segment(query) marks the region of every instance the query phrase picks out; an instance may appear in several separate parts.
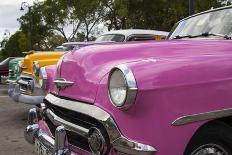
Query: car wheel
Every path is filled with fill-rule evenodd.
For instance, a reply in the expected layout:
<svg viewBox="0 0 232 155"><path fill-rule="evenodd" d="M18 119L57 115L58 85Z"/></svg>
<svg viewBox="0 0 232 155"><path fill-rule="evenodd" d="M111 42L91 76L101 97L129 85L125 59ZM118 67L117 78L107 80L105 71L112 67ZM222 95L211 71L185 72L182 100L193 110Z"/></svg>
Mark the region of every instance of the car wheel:
<svg viewBox="0 0 232 155"><path fill-rule="evenodd" d="M187 147L184 155L232 155L232 128L229 126L223 123L219 122L215 123L213 123L203 127L196 133L190 142Z"/></svg>

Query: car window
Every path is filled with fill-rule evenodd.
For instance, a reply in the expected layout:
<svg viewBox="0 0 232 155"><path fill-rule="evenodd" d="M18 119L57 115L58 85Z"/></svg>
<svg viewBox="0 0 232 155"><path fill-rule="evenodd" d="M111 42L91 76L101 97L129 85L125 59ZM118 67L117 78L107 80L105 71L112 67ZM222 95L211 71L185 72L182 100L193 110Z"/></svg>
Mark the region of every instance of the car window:
<svg viewBox="0 0 232 155"><path fill-rule="evenodd" d="M150 40L154 40L154 35L132 35L128 37L127 40L128 41L137 41Z"/></svg>
<svg viewBox="0 0 232 155"><path fill-rule="evenodd" d="M174 38L177 36L185 36L192 35L190 36L198 35L204 33L212 33L217 34L228 35L228 36L232 34L232 8L226 8L228 9L218 10L214 11L195 16L188 18L182 21L175 25L169 36L170 39Z"/></svg>
<svg viewBox="0 0 232 155"><path fill-rule="evenodd" d="M107 35L103 35L97 38L96 41L97 42L105 42L109 41L118 42L123 42L125 40L125 36L124 35L116 34L105 34Z"/></svg>
<svg viewBox="0 0 232 155"><path fill-rule="evenodd" d="M138 41L153 40L162 40L166 38L166 36L157 35L153 35L147 34L143 35L139 34L140 35L132 35L127 38L127 41Z"/></svg>
<svg viewBox="0 0 232 155"><path fill-rule="evenodd" d="M7 61L8 63L10 58L8 58L6 59L1 62L0 63L2 65L7 63Z"/></svg>

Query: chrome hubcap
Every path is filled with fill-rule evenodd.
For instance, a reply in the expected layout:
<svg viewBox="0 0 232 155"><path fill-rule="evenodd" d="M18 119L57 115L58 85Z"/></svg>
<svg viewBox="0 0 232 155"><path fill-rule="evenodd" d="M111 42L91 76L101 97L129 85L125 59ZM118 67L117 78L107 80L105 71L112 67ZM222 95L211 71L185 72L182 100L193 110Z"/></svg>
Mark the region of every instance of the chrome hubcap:
<svg viewBox="0 0 232 155"><path fill-rule="evenodd" d="M205 144L207 145L203 145L194 150L192 154L191 152L191 155L229 155L229 154L222 146L215 144Z"/></svg>

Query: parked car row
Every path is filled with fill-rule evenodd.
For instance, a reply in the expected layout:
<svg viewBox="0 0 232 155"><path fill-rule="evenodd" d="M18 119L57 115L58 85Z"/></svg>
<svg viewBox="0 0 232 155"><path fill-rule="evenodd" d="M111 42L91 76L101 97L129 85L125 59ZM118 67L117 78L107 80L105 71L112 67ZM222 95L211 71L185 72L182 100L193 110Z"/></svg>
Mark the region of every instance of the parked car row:
<svg viewBox="0 0 232 155"><path fill-rule="evenodd" d="M30 110L28 116L28 125L25 131L25 140L35 145L36 154L45 155L51 154L62 155L72 154L77 155L88 155L92 154L101 155L186 155L232 155L232 149L232 105L232 52L232 5L222 8L214 9L193 15L176 23L166 39L161 41L152 41L153 38L160 39L168 34L164 32L154 34L150 31L140 30L124 30L107 33L101 36L94 42L81 43L81 42L63 44L62 46L71 49L64 53L29 53L20 63L21 76L15 82L9 84L9 95L16 101L39 106Z"/></svg>
<svg viewBox="0 0 232 155"><path fill-rule="evenodd" d="M21 73L19 77L16 82L10 82L9 87L8 94L14 101L29 104L37 105L43 102L43 100L47 92L40 88L39 74L41 67L51 65L55 65L59 59L59 58L63 56L67 51L84 47L92 45L101 45L106 44L112 42L125 42L133 40L141 41L154 39L155 36L160 36L160 38L166 36L167 38L168 32L149 30L118 30L116 31L112 31L104 34L99 37L96 41L92 42L73 42L65 43L61 46L65 47L63 51L57 50L59 51L41 52L31 51L27 53L27 56L20 62L19 66ZM120 40L118 37L124 37Z"/></svg>

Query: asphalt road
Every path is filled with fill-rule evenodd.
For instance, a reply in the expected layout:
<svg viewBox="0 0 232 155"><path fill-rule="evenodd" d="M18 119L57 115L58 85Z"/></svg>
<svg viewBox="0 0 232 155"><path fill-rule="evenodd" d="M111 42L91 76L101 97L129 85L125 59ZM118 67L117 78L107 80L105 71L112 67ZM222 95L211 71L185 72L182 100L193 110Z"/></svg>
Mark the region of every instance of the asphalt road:
<svg viewBox="0 0 232 155"><path fill-rule="evenodd" d="M16 103L8 97L7 92L7 86L5 85L1 85L0 83L0 155L33 155L34 153L34 146L28 143L24 140L24 136L23 132L26 125L27 119L27 113L30 108L32 108L32 106L27 105L19 103Z"/></svg>

